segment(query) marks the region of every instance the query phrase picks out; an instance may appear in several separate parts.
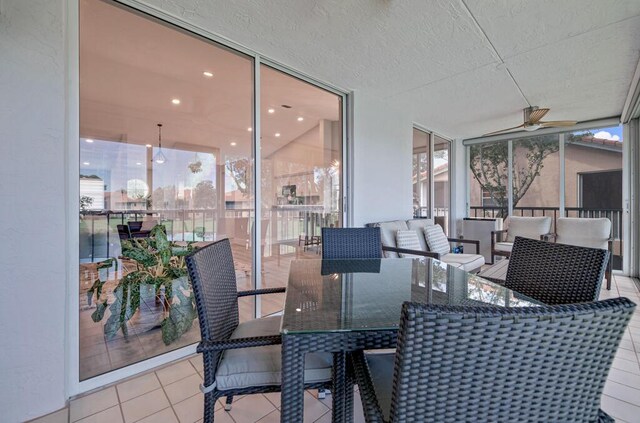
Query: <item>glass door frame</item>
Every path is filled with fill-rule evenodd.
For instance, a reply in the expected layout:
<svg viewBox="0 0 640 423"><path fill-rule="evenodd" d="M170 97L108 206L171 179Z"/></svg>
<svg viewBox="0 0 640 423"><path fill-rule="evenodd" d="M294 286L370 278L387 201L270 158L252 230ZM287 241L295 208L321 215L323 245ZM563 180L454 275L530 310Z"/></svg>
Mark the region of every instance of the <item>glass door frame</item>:
<svg viewBox="0 0 640 423"><path fill-rule="evenodd" d="M66 397L72 397L188 356L196 353L194 344L82 381L79 373L79 286L77 282L79 249L78 241L79 192L78 145L80 121L79 26L79 0L68 1L66 12L67 48L66 152L68 167L68 205L67 224L69 228L67 240L67 290L68 294L66 343L67 347L67 382ZM260 175L261 167L260 156L255 153L260 151L260 65L266 65L338 96L341 100L342 138L342 163L340 179L342 185L341 202L343 226L352 226L352 204L353 198L351 184L352 177L351 132L353 127L352 92L321 81L276 61L262 56L253 50L185 21L178 17L137 0L112 0L113 5L153 20L160 21L173 28L207 40L250 57L254 62L254 89L253 108L254 116L253 145L254 175ZM254 215L255 223L251 232L252 252L252 283L257 290L261 287L260 225L261 219L261 207L260 178L254 176ZM255 301L254 317L260 317L260 305Z"/></svg>

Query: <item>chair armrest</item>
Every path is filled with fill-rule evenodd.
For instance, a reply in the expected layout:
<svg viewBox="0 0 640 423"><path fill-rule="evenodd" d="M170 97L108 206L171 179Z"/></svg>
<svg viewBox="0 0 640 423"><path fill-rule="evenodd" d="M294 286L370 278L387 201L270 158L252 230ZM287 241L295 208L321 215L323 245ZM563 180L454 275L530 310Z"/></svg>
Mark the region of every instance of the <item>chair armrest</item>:
<svg viewBox="0 0 640 423"><path fill-rule="evenodd" d="M552 242L551 239L555 242L557 237L557 234L553 233L548 233L540 236L540 240L550 242Z"/></svg>
<svg viewBox="0 0 640 423"><path fill-rule="evenodd" d="M382 409L379 404L367 362L363 351L360 350L351 354L355 380L359 389L365 416L365 422L385 422Z"/></svg>
<svg viewBox="0 0 640 423"><path fill-rule="evenodd" d="M440 254L435 252L427 251L415 250L405 249L393 247L383 246L382 249L384 251L394 252L398 253L418 255L428 257L434 258L440 260Z"/></svg>
<svg viewBox="0 0 640 423"><path fill-rule="evenodd" d="M448 238L449 243L450 242L454 242L467 243L474 244L476 247L476 254L479 254L479 247L480 241L478 240L474 240L459 238Z"/></svg>
<svg viewBox="0 0 640 423"><path fill-rule="evenodd" d="M270 336L264 336L245 338L230 339L217 341L201 341L196 348L198 353L235 349L264 346L269 345L277 345L282 343L281 335L272 335Z"/></svg>
<svg viewBox="0 0 640 423"><path fill-rule="evenodd" d="M285 287L280 287L276 288L269 288L253 290L239 291L237 294L238 297L241 297L255 295L269 294L276 293L283 293L287 290L286 289Z"/></svg>
<svg viewBox="0 0 640 423"><path fill-rule="evenodd" d="M495 251L495 243L499 241L498 240L497 235L500 234L507 233L508 231L507 229L503 229L501 230L497 230L491 231L491 250L492 252ZM501 241L502 237L502 235L500 238Z"/></svg>

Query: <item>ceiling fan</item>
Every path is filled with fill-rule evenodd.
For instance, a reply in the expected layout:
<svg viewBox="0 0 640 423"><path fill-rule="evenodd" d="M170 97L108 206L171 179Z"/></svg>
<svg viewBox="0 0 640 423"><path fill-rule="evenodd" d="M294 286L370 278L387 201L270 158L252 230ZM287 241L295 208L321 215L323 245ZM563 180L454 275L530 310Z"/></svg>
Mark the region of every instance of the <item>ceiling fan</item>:
<svg viewBox="0 0 640 423"><path fill-rule="evenodd" d="M564 127L576 125L577 121L540 121L549 111L549 108L538 108L537 105L523 109L524 119L524 123L518 126L497 131L485 134L485 136L494 135L515 130L521 128L526 131L534 131L541 128L550 127Z"/></svg>

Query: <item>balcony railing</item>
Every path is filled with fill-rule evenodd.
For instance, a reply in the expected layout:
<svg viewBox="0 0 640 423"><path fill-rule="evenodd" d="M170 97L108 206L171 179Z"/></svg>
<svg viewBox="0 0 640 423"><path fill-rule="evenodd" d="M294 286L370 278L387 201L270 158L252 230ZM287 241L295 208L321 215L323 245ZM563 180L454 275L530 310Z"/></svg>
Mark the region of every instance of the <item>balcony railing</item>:
<svg viewBox="0 0 640 423"><path fill-rule="evenodd" d="M165 226L170 239L177 241L210 241L223 236L233 236L244 239L248 243L250 239L251 222L255 215L254 209L227 209L221 212L209 209L174 209L168 210L89 211L80 213L80 259L94 261L117 254L114 250L118 241L117 225L147 219L152 219ZM341 219L340 212L326 212L323 206L302 205L275 206L270 210L262 210L262 235L265 239L266 243L297 240L300 234L318 235L322 226L338 225Z"/></svg>
<svg viewBox="0 0 640 423"><path fill-rule="evenodd" d="M619 241L622 237L622 209L592 209L577 207L566 207L564 217L595 218L607 217L612 223L612 238ZM554 230L557 219L560 215L560 209L557 207L515 207L512 213L516 216L549 216L553 218L553 224L552 229ZM508 213L506 208L495 206L470 206L470 215L473 217L506 218Z"/></svg>

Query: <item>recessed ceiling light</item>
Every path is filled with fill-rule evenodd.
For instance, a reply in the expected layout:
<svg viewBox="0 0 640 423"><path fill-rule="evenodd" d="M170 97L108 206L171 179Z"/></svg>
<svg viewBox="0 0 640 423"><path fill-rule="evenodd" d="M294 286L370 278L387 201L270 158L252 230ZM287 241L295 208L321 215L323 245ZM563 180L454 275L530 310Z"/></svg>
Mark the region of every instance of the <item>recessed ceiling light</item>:
<svg viewBox="0 0 640 423"><path fill-rule="evenodd" d="M92 139L86 139L85 141L88 143L92 143L95 141Z"/></svg>
<svg viewBox="0 0 640 423"><path fill-rule="evenodd" d="M231 142L230 144L231 146L235 146L238 144L235 142Z"/></svg>
<svg viewBox="0 0 640 423"><path fill-rule="evenodd" d="M275 133L275 137L279 137L282 135L279 133Z"/></svg>
<svg viewBox="0 0 640 423"><path fill-rule="evenodd" d="M302 120L303 122L304 118L300 116L300 117L297 118L297 121L301 122Z"/></svg>
<svg viewBox="0 0 640 423"><path fill-rule="evenodd" d="M172 99L171 102L175 105L179 105L181 103L180 99L176 98Z"/></svg>
<svg viewBox="0 0 640 423"><path fill-rule="evenodd" d="M135 162L137 163L135 164L139 166L143 164L140 162Z"/></svg>
<svg viewBox="0 0 640 423"><path fill-rule="evenodd" d="M209 71L204 71L202 75L206 77L209 78L213 77L213 73Z"/></svg>
<svg viewBox="0 0 640 423"><path fill-rule="evenodd" d="M147 149L148 148L152 148L152 145L150 144L146 144Z"/></svg>
<svg viewBox="0 0 640 423"><path fill-rule="evenodd" d="M252 132L252 127L248 127L247 130L247 131Z"/></svg>
<svg viewBox="0 0 640 423"><path fill-rule="evenodd" d="M270 107L267 111L269 112L267 113L273 114L275 111L275 109L271 108Z"/></svg>
<svg viewBox="0 0 640 423"><path fill-rule="evenodd" d="M90 165L90 162L83 162L83 165L88 165L86 166Z"/></svg>

